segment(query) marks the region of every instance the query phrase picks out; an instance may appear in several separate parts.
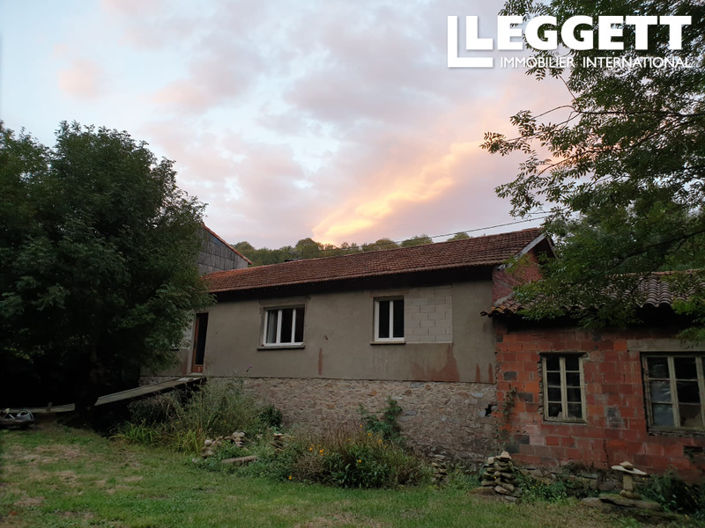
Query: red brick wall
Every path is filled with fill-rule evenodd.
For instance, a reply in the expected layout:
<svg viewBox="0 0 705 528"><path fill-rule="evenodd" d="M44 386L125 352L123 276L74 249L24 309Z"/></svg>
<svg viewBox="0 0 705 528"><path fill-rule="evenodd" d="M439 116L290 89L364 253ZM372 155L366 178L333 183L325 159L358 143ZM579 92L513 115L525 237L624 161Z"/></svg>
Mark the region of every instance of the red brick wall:
<svg viewBox="0 0 705 528"><path fill-rule="evenodd" d="M496 267L493 271L492 275L493 289L493 302L503 298L512 293L515 286L541 278L540 270L537 257L532 250L510 266L506 267Z"/></svg>
<svg viewBox="0 0 705 528"><path fill-rule="evenodd" d="M645 339L668 336L654 332L602 332L598 334L575 328L511 330L498 323L497 364L497 400L499 404L496 414L509 448L518 451L514 456L519 463L549 467L572 461L602 468L628 460L646 471L660 473L672 468L687 480L702 478L705 473L705 454L685 454L684 446L705 447L705 435L681 433L648 433L643 390L640 351L628 349L628 339ZM577 424L546 422L543 418L540 352L585 352L583 363L586 403L586 422ZM508 417L502 411L504 402L515 389L514 405Z"/></svg>

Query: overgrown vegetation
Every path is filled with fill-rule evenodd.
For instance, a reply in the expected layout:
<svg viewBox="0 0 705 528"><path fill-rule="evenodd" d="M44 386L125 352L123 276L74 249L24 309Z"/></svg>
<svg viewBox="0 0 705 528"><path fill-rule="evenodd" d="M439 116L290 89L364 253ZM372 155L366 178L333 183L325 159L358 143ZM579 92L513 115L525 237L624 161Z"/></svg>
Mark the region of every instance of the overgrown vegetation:
<svg viewBox="0 0 705 528"><path fill-rule="evenodd" d="M29 431L0 432L5 449L2 493L0 497L0 526L80 528L118 526L127 528L166 527L193 528L218 528L226 526L283 528L295 526L326 527L360 526L394 528L424 528L430 526L492 528L504 527L541 528L563 528L568 525L595 528L615 528L615 518L572 502L565 504L534 504L508 505L469 496L465 488L420 486L395 490L379 489L369 490L345 489L286 481L247 478L220 472L207 472L195 466L187 456L163 449L128 444L120 440L108 440L88 431L45 425ZM662 527L674 528L695 527L694 523L683 521Z"/></svg>
<svg viewBox="0 0 705 528"><path fill-rule="evenodd" d="M403 411L396 400L388 397L387 402L387 406L382 413L381 417L369 412L362 404L359 408L365 430L372 433L380 435L384 440L401 445L403 444L403 438L401 434L401 428L397 420L401 415Z"/></svg>
<svg viewBox="0 0 705 528"><path fill-rule="evenodd" d="M701 521L705 521L705 490L702 486L696 485L689 485L672 473L667 473L660 476L656 475L652 475L644 486L639 490L643 496L660 504L668 511L677 513L692 514L697 519Z"/></svg>
<svg viewBox="0 0 705 528"><path fill-rule="evenodd" d="M258 454L259 459L251 465L232 470L242 475L260 476L300 482L315 483L348 488L392 488L430 482L430 469L421 460L397 444L386 440L380 435L358 428L340 427L320 434L298 435L290 439L281 451L265 447L255 447L252 451Z"/></svg>
<svg viewBox="0 0 705 528"><path fill-rule="evenodd" d="M186 392L173 392L134 402L129 407L131 417L130 421L123 425L117 436L129 441L149 445L160 445L195 454L200 452L206 438L230 434L236 431L243 431L252 435L262 432L272 426L281 424L281 413L272 407L263 408L251 397L244 392L240 381L235 380L221 383L207 383L198 390Z"/></svg>

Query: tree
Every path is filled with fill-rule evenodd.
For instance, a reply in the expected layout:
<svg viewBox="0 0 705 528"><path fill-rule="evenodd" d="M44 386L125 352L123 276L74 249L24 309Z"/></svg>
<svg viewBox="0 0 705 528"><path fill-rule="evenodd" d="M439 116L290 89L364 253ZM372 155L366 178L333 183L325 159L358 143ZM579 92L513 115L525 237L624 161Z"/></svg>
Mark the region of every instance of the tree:
<svg viewBox="0 0 705 528"><path fill-rule="evenodd" d="M434 241L427 235L423 234L422 235L418 235L405 240L401 242L401 247L410 247L422 245L430 244Z"/></svg>
<svg viewBox="0 0 705 528"><path fill-rule="evenodd" d="M693 23L683 29L682 49L669 49L669 27L650 27L648 51L635 49L635 26L624 24L624 51L567 50L575 65L567 70L538 63L566 51L533 51L538 64L527 72L540 81L548 76L562 79L570 102L542 113L522 111L510 118L518 133L513 139L497 133L486 133L484 149L504 155L519 151L526 156L514 181L497 188L499 196L510 199L516 217L547 208L551 212L545 228L555 239L560 258L545 265L546 279L519 290L518 295L530 306L525 313L532 317L557 316L572 310L586 324L624 323L635 316L634 300L642 280L654 271L692 269L705 270L705 62L705 4L696 0L594 2L586 0L552 0L545 2L508 0L502 14L557 16L558 25L573 15L690 15ZM673 287L683 292L690 288L690 300L675 307L695 319L696 327L689 336L705 338L705 279L702 272L675 276ZM682 61L691 67L642 65L630 67L591 66L582 60L603 56L630 58L659 57Z"/></svg>
<svg viewBox="0 0 705 528"><path fill-rule="evenodd" d="M181 339L191 311L209 302L195 264L201 241L202 205L177 188L171 160L157 160L144 143L135 142L126 132L62 123L57 131L55 148L46 148L27 135L0 128L0 259L3 263L0 284L0 339L3 361L25 361L50 397L72 399L82 411L90 409L99 394L135 381L142 368L160 368L173 359L171 349Z"/></svg>
<svg viewBox="0 0 705 528"><path fill-rule="evenodd" d="M469 239L471 237L465 232L458 232L447 240L448 241L453 241Z"/></svg>
<svg viewBox="0 0 705 528"><path fill-rule="evenodd" d="M396 243L390 239L386 238L382 238L372 243L363 244L361 248L363 252L383 250L391 249L395 249L399 247Z"/></svg>

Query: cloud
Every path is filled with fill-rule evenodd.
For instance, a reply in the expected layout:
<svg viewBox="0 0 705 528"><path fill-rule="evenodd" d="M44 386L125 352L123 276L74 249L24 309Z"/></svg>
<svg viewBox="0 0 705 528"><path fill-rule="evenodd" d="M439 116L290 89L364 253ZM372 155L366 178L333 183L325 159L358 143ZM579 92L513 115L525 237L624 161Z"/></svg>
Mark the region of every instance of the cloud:
<svg viewBox="0 0 705 528"><path fill-rule="evenodd" d="M479 148L485 130L510 132L509 116L524 108L547 109L563 97L559 83L539 84L515 70L449 70L446 66L446 15L468 15L467 2L314 2L295 8L288 2L213 2L200 12L184 4L171 4L168 12L153 9L139 16L136 4L119 5L124 37L140 51L171 50L173 60L163 75L142 94L161 119L140 124L152 143L176 161L180 184L208 203L208 224L230 241L247 240L256 245L280 246L308 236L325 241L368 241L385 236L400 239L419 233L435 234L507 222L509 205L495 196L493 187L512 178L519 159L491 156ZM496 7L481 5L473 13L494 16Z"/></svg>
<svg viewBox="0 0 705 528"><path fill-rule="evenodd" d="M100 65L91 60L85 59L74 59L68 67L59 71L57 80L59 88L65 93L73 97L81 99L92 99L102 95L105 83L105 75Z"/></svg>

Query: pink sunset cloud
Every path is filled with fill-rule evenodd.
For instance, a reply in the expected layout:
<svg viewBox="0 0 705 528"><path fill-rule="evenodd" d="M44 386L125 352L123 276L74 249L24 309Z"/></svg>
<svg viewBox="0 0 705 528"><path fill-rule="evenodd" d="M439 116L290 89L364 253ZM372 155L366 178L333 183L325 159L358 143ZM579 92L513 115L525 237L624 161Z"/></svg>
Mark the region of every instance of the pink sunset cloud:
<svg viewBox="0 0 705 528"><path fill-rule="evenodd" d="M154 112L137 127L158 151L175 160L181 186L208 204L208 223L228 240L278 247L308 236L327 242L365 242L385 236L400 239L420 233L437 234L509 221L509 204L494 195L494 187L512 178L519 159L491 156L479 148L486 130L510 132L509 116L524 108L546 109L567 97L558 82L537 83L517 70L449 70L446 65L446 16L470 14L494 16L497 6L473 4L471 14L467 2L446 1L423 4L316 2L292 8L288 2L213 2L201 11L175 4L169 10L150 7L139 17L137 4L105 2L105 10L118 24L124 39L140 53L163 53L167 48L176 50L178 61L164 64L164 73L141 94Z"/></svg>
<svg viewBox="0 0 705 528"><path fill-rule="evenodd" d="M57 82L60 89L68 95L80 99L90 99L98 97L103 93L105 80L105 75L100 65L91 60L77 58L72 61L70 65L66 68L59 70Z"/></svg>

